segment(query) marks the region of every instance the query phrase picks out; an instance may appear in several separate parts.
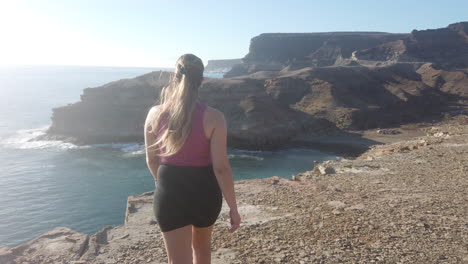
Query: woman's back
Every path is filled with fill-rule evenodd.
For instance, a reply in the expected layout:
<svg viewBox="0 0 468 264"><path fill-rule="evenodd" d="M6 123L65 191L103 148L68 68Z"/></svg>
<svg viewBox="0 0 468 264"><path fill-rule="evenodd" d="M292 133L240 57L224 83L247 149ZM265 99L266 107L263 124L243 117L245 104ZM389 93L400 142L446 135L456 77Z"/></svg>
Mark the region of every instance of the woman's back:
<svg viewBox="0 0 468 264"><path fill-rule="evenodd" d="M177 60L175 71L168 85L163 88L159 97L160 107L164 106L165 111L175 111L170 114L165 112L158 116L162 108L154 107L150 109L145 124L145 143L147 164L155 180L155 189L153 197L153 210L155 218L163 234L164 242L169 263L209 263L211 256L211 234L215 223L221 211L223 195L230 209L229 213L231 220L231 233L239 227L240 221L240 216L237 210L232 173L227 154L227 124L222 112L198 101L198 92L203 79L204 65L200 58L192 54L184 54ZM150 148L159 144L159 153L154 153ZM162 153L173 153L169 156L162 157ZM166 131L170 122L172 131ZM175 136L167 132L175 132Z"/></svg>
<svg viewBox="0 0 468 264"><path fill-rule="evenodd" d="M197 102L192 118L191 130L186 141L180 150L176 154L165 157L161 157L161 164L168 164L180 166L206 166L211 164L210 139L205 135L204 120L204 115L208 106L205 103ZM167 113L163 113L158 123L158 132L157 137L159 138L167 124Z"/></svg>

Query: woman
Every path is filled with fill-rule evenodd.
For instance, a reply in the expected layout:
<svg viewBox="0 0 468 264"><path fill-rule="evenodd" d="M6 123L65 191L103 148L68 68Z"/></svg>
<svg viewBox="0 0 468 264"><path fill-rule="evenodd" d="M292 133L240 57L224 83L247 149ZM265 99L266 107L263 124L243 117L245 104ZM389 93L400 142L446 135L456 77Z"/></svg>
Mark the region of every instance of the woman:
<svg viewBox="0 0 468 264"><path fill-rule="evenodd" d="M204 65L198 57L192 54L185 54L176 61L176 69L168 85L161 90L160 104L152 107L149 111L145 124L145 136L146 158L147 164L155 180L156 187L153 200L155 217L162 232L169 263L192 263L205 264L211 262L211 237L214 224L220 213L223 195L230 209L230 232L234 232L239 227L241 219L238 212L231 169L227 155L227 130L226 121L222 112L206 105L198 100L198 91L203 79Z"/></svg>

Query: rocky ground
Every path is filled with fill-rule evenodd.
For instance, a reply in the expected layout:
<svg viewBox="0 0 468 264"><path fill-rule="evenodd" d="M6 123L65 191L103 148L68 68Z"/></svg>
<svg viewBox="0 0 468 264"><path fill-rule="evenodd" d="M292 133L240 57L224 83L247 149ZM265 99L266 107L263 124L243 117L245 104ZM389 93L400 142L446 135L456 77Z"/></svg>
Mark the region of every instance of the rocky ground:
<svg viewBox="0 0 468 264"><path fill-rule="evenodd" d="M414 124L393 129L361 131L364 137L387 144L376 145L355 159L345 159L321 163L313 170L300 173L289 179L274 177L263 179L236 181L239 208L243 221L239 230L232 234L227 231L228 219L226 203L215 227L213 238L213 263L227 264L232 263L468 263L468 141L468 116L459 116L438 124ZM0 263L166 263L166 256L160 231L152 215L152 191L138 196L129 197L125 225L106 227L94 235L81 234L67 228L57 228L26 244L13 248L0 248Z"/></svg>

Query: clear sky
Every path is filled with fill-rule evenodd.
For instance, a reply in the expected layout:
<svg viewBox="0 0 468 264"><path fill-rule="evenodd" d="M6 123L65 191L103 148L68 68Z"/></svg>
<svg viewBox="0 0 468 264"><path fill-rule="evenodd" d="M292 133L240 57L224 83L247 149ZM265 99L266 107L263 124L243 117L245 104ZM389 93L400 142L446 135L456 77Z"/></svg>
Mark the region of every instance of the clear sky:
<svg viewBox="0 0 468 264"><path fill-rule="evenodd" d="M444 27L451 23L463 21L468 21L468 0L361 0L357 1L347 0L277 0L235 0L231 1L127 0L0 0L0 64L48 64L71 65L128 66L172 67L178 57L184 53L195 53L206 63L210 59L242 58L247 52L251 38L262 33L271 32L316 32L339 31L377 31L401 33L410 31Z"/></svg>

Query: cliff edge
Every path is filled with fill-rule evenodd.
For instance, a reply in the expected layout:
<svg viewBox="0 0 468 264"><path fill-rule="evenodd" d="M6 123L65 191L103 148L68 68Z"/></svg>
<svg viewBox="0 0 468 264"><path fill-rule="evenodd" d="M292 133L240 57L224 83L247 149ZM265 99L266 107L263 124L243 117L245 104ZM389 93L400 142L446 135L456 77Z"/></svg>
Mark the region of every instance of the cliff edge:
<svg viewBox="0 0 468 264"><path fill-rule="evenodd" d="M467 22L453 23L446 28L416 31L406 34L378 32L284 33L263 34L252 39L249 53L225 75L232 78L214 79L206 78L199 90L200 99L225 114L228 125L228 147L255 150L269 150L280 149L295 143L298 138L346 135L348 130L381 128L442 117L445 112L463 112L468 110L468 49ZM159 71L132 78L120 80L97 87L84 89L79 102L53 109L51 126L40 139L59 139L79 144L123 142L143 142L143 125L148 111L157 102L160 91L168 82L171 73ZM234 63L230 60L217 63Z"/></svg>
<svg viewBox="0 0 468 264"><path fill-rule="evenodd" d="M362 66L349 66L309 67L298 70L265 73L259 72L246 76L227 79L214 79L206 78L199 90L199 98L210 106L220 110L225 114L228 125L228 147L257 150L270 150L283 148L295 144L298 138L315 138L340 135L344 137L350 134L346 130L381 128L430 119L441 118L445 112L462 112L468 110L468 72L461 70L448 70L438 69L432 64L399 63L391 65L378 67ZM84 89L81 101L53 109L52 124L45 135L39 139L59 139L79 144L86 144L120 142L144 142L143 125L148 111L156 102L163 86L167 84L170 72L152 72L135 78L111 82L100 87Z"/></svg>
<svg viewBox="0 0 468 264"><path fill-rule="evenodd" d="M99 87L84 89L81 100L75 103L53 109L52 124L45 135L38 139L56 139L68 141L77 144L87 144L121 142L143 142L144 136L144 122L150 108L157 102L161 90L168 82L171 72L156 71L131 79L125 79L109 83ZM199 90L199 96L200 100L215 108L220 110L225 114L228 125L228 146L245 149L277 149L299 135L309 135L324 134L338 130L333 123L325 119L317 118L283 104L271 97L266 91L264 85L264 80L254 79L231 80L206 78Z"/></svg>
<svg viewBox="0 0 468 264"><path fill-rule="evenodd" d="M398 127L386 131L378 130L362 131L367 137L388 143L374 147L357 158L323 162L312 169L295 175L290 179L276 177L237 181L235 186L238 197L239 209L243 222L239 230L233 234L227 232L228 212L225 202L214 230L213 239L213 263L223 264L238 263L355 263L387 262L420 263L463 263L468 261L465 243L468 238L468 229L466 225L468 198L466 194L468 170L468 115L460 115L439 123L421 123ZM120 226L108 226L93 235L82 234L64 227L58 227L27 243L11 248L0 248L0 264L30 263L98 263L102 264L119 263L166 263L166 257L161 233L152 214L152 191L128 198L125 224ZM416 131L418 136L407 136Z"/></svg>
<svg viewBox="0 0 468 264"><path fill-rule="evenodd" d="M236 65L223 76L227 78L251 74L260 71L269 71L294 70L309 67L319 67L347 65L385 66L401 62L412 63L433 63L436 67L448 70L468 68L468 36L467 30L468 21L451 24L444 28L423 30L414 30L409 33L363 32L335 32L313 33L265 33L251 39L249 53L242 59L243 63Z"/></svg>

